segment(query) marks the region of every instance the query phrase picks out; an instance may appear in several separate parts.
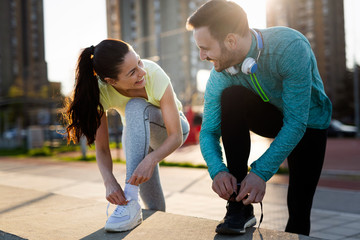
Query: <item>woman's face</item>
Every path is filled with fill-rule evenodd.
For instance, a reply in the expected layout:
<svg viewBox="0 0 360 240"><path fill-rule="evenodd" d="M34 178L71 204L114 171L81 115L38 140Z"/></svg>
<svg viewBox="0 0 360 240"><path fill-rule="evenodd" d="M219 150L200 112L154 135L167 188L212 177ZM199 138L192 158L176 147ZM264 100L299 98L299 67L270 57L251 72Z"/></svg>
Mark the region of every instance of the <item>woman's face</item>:
<svg viewBox="0 0 360 240"><path fill-rule="evenodd" d="M116 81L109 83L114 87L123 91L140 89L145 87L146 81L145 77L146 73L143 62L141 60L139 55L131 48L130 51L125 55L124 60L120 67L120 72L117 77Z"/></svg>

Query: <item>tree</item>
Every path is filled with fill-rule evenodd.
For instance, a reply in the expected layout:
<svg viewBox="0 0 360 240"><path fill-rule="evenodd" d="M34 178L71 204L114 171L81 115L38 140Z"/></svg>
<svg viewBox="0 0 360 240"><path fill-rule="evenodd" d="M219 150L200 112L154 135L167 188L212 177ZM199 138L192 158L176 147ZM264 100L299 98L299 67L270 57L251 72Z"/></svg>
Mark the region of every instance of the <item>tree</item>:
<svg viewBox="0 0 360 240"><path fill-rule="evenodd" d="M354 70L347 70L342 80L341 79L341 84L337 85L340 86L336 89L336 93L337 97L336 102L333 102L333 118L338 119L343 122L349 124L354 124L354 112L355 108L354 95ZM357 66L358 71L360 70L360 66ZM358 89L359 93L360 89Z"/></svg>

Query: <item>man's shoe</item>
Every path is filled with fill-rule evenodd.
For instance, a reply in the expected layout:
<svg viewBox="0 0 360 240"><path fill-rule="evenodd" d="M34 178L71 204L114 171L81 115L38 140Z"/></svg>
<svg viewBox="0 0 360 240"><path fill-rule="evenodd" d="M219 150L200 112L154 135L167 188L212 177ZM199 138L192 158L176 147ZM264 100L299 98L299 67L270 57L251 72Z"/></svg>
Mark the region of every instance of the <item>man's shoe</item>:
<svg viewBox="0 0 360 240"><path fill-rule="evenodd" d="M127 205L118 205L112 214L108 219L105 226L105 230L109 232L121 232L130 230L134 228L139 225L142 221L142 212L140 204L135 200L130 200Z"/></svg>
<svg viewBox="0 0 360 240"><path fill-rule="evenodd" d="M216 228L216 232L219 234L243 234L246 232L246 228L253 227L256 223L256 219L253 212L253 206L250 204L245 206L242 202L228 201L227 206L227 212L224 218Z"/></svg>

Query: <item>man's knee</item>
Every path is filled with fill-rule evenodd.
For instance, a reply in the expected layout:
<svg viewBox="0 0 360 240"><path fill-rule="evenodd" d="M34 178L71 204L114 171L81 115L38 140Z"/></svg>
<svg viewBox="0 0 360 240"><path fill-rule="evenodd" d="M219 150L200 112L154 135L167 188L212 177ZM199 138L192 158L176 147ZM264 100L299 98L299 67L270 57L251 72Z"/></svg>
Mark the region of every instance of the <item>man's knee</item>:
<svg viewBox="0 0 360 240"><path fill-rule="evenodd" d="M247 95L252 94L251 91L244 87L240 86L232 86L223 90L221 97L221 105L222 109L226 108L227 109L233 109L235 106L237 110L243 107L246 107L246 103L248 98Z"/></svg>

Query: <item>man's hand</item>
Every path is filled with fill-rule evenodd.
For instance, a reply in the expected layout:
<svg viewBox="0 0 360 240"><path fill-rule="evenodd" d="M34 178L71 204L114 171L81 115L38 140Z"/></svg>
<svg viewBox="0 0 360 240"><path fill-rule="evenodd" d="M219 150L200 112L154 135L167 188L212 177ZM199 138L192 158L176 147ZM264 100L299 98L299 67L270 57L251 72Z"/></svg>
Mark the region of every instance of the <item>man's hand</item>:
<svg viewBox="0 0 360 240"><path fill-rule="evenodd" d="M217 193L220 197L226 200L229 200L230 196L234 193L232 192L237 192L237 181L235 177L231 174L227 172L220 172L214 177L213 181L212 186L213 191Z"/></svg>
<svg viewBox="0 0 360 240"><path fill-rule="evenodd" d="M241 183L241 185L240 192L236 198L236 201L243 201L244 205L247 205L251 203L256 203L261 202L265 194L266 184L266 182L254 173L250 172L244 179ZM244 198L247 196L246 200Z"/></svg>

